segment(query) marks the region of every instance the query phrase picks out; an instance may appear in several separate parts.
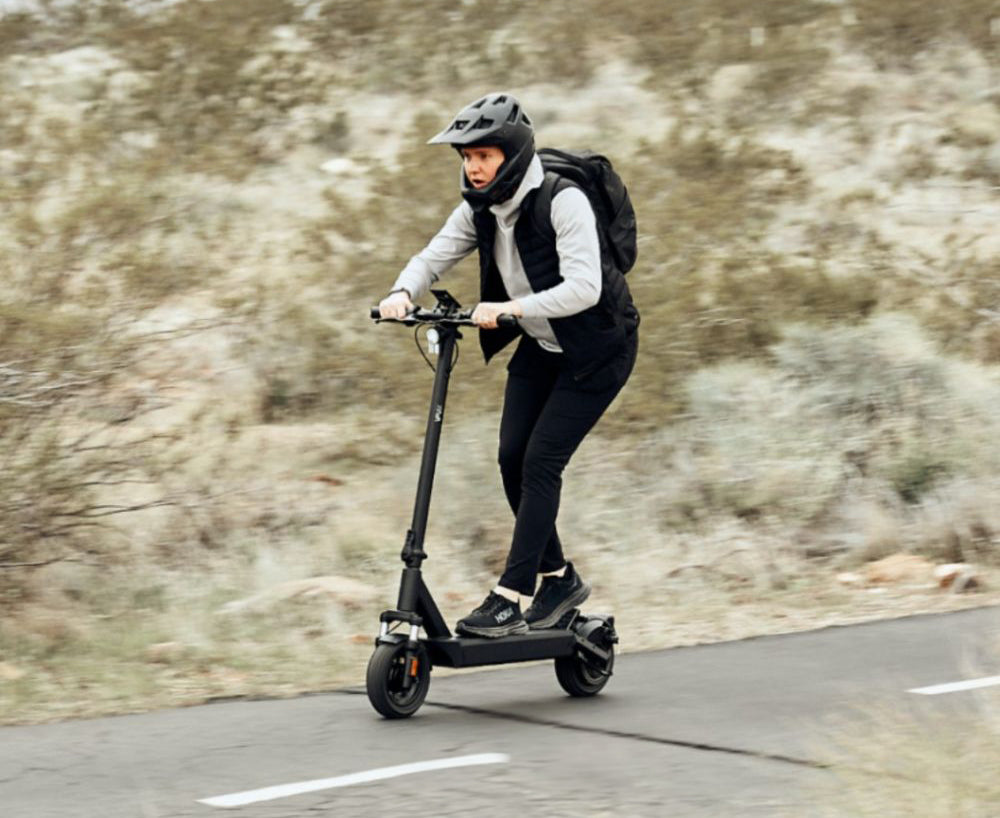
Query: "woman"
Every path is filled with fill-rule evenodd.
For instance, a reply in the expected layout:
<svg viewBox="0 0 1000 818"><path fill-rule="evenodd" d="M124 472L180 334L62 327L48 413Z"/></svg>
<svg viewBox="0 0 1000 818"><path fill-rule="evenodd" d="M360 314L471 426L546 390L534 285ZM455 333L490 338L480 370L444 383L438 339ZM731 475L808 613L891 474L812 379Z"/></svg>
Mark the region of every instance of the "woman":
<svg viewBox="0 0 1000 818"><path fill-rule="evenodd" d="M479 249L481 301L472 313L486 361L518 335L523 337L510 361L500 428L499 462L504 490L516 518L511 546L503 575L482 604L457 623L456 631L470 636L497 637L551 626L590 595L590 587L565 558L556 527L563 470L577 447L615 398L630 374L636 357L638 316L622 275L603 265L595 215L585 192L570 183L558 185L550 207L554 237L531 218L533 201L546 176L535 150L533 126L516 99L508 94L489 94L463 109L445 130L430 140L431 144L451 144L462 157L461 188L463 200L429 244L409 261L380 307L381 316L401 318L444 272L475 249ZM518 329L498 328L497 318L503 313L519 317ZM520 598L534 597L531 605L522 615Z"/></svg>

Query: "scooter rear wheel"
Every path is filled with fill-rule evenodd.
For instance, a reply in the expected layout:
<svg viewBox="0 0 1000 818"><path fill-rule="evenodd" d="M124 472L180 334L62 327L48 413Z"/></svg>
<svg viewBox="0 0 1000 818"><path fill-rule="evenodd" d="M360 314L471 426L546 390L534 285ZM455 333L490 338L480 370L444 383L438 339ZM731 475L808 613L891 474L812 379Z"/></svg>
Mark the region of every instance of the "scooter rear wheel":
<svg viewBox="0 0 1000 818"><path fill-rule="evenodd" d="M429 688L431 666L425 650L421 645L409 663L406 659L406 644L379 644L370 659L367 670L366 685L369 699L375 710L388 719L408 718L419 709L426 697ZM405 689L403 685L406 673L410 673L410 684Z"/></svg>
<svg viewBox="0 0 1000 818"><path fill-rule="evenodd" d="M570 695L576 697L589 697L598 694L604 687L610 678L614 663L614 657L613 648L609 646L609 659L606 667L602 670L594 667L578 655L556 658L555 663L555 670L557 678L562 688Z"/></svg>

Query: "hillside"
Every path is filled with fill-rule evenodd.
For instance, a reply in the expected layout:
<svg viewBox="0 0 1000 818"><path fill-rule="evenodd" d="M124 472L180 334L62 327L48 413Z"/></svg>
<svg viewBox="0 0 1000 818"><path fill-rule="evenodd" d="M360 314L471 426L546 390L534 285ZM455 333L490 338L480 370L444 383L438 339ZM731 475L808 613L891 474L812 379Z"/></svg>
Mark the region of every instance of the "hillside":
<svg viewBox="0 0 1000 818"><path fill-rule="evenodd" d="M458 201L455 154L424 144L460 106L489 89L514 91L534 118L540 145L600 148L626 178L639 215L641 259L628 279L643 317L641 354L633 380L569 467L560 525L601 606L617 612L627 650L994 601L1000 537L1000 85L1000 0L959 0L939 9L917 0L628 2L254 0L38 2L0 3L0 606L0 721L18 721L202 700L206 696L317 689L360 677L379 609L391 604L415 480L430 377L407 332L369 323L367 312ZM470 337L455 374L429 539L428 578L450 620L479 600L505 554L510 525L494 461L503 362L484 368ZM898 551L976 567L980 593L953 595L922 579L911 587L840 584L835 577ZM465 261L444 283L464 304L476 301L475 265Z"/></svg>

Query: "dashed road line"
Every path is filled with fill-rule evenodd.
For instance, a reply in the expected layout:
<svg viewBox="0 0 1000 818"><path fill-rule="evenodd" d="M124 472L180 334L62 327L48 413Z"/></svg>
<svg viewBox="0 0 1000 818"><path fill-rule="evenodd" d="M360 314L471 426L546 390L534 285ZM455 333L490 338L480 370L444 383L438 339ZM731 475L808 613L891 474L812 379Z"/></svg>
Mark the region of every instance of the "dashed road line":
<svg viewBox="0 0 1000 818"><path fill-rule="evenodd" d="M1000 676L993 676L982 678L909 689L908 692L917 694L928 695L935 695L979 689L992 686L1000 685Z"/></svg>
<svg viewBox="0 0 1000 818"><path fill-rule="evenodd" d="M418 773L460 767L504 763L511 759L508 755L500 753L479 754L423 761L370 770L329 778L279 785L202 799L197 802L216 807L231 808L313 792L371 782Z"/></svg>

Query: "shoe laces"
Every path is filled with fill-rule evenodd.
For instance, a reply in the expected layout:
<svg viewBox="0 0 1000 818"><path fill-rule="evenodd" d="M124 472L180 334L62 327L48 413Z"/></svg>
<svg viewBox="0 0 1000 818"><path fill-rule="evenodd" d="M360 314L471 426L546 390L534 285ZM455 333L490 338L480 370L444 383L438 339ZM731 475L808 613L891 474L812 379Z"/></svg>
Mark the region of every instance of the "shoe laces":
<svg viewBox="0 0 1000 818"><path fill-rule="evenodd" d="M564 583L566 578L554 577L544 577L538 592L533 599L533 606L537 603L543 602L547 597L551 597L560 590L560 585Z"/></svg>
<svg viewBox="0 0 1000 818"><path fill-rule="evenodd" d="M501 608L506 604L513 605L511 601L491 590L481 605L476 608L472 613L480 613L491 614Z"/></svg>

